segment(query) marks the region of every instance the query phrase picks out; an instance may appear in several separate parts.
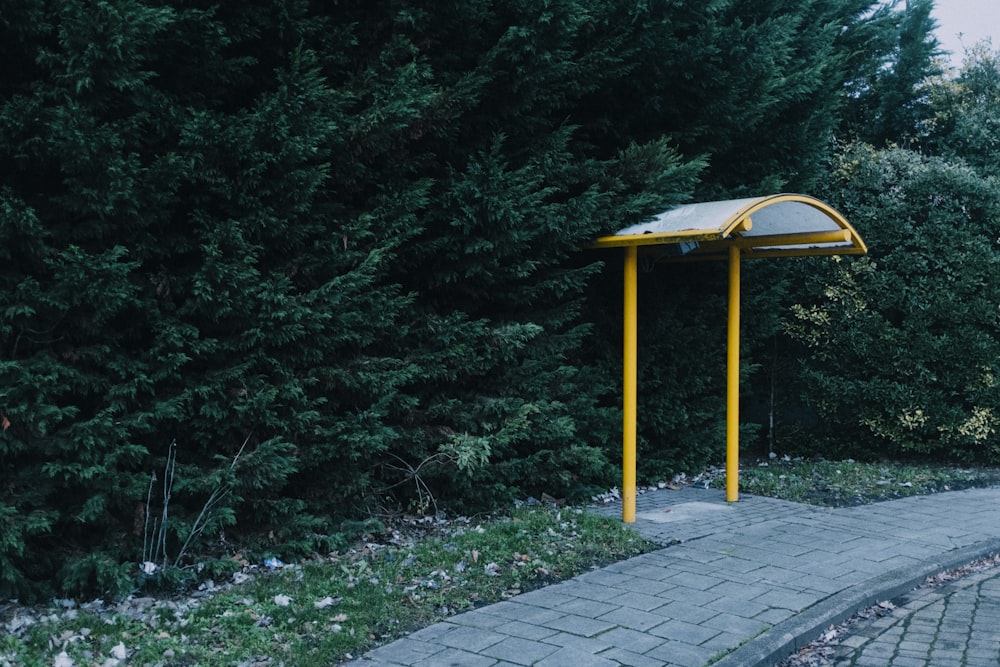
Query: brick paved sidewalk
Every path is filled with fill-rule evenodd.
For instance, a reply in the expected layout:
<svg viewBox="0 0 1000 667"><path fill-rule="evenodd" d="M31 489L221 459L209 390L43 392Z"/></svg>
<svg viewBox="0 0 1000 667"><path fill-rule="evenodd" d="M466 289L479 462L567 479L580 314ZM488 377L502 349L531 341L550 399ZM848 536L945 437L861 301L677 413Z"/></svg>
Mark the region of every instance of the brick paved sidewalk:
<svg viewBox="0 0 1000 667"><path fill-rule="evenodd" d="M1000 489L977 489L910 498L854 508L828 509L744 495L738 503L727 504L720 490L687 489L646 493L638 498L636 530L666 546L659 550L503 602L460 614L375 650L350 663L351 667L378 666L461 667L533 665L540 667L600 667L620 665L679 667L772 665L815 638L820 630L879 600L899 596L928 576L1000 549ZM620 516L620 506L597 510Z"/></svg>
<svg viewBox="0 0 1000 667"><path fill-rule="evenodd" d="M832 667L976 667L1000 665L1000 569L994 568L987 571L968 575L956 581L937 586L917 588L898 599L896 608L885 616L855 623L833 649L827 661Z"/></svg>

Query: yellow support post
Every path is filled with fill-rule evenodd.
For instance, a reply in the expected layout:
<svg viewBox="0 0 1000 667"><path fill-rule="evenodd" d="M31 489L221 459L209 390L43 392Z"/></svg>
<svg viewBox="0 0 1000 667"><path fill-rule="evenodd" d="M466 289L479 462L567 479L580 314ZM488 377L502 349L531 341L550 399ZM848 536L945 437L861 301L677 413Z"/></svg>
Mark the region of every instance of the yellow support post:
<svg viewBox="0 0 1000 667"><path fill-rule="evenodd" d="M624 278L624 344L623 365L624 369L623 384L623 449L622 518L625 523L635 523L636 483L636 430L637 408L637 308L638 248L635 246L625 247Z"/></svg>
<svg viewBox="0 0 1000 667"><path fill-rule="evenodd" d="M739 476L739 385L740 339L740 268L741 250L735 244L729 247L729 290L727 352L727 410L726 433L726 502L738 502Z"/></svg>

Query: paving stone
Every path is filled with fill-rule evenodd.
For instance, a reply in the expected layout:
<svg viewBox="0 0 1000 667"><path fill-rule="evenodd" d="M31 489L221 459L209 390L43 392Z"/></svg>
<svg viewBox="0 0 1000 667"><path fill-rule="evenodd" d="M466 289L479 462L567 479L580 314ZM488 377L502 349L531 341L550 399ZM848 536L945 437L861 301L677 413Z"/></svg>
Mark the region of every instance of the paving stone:
<svg viewBox="0 0 1000 667"><path fill-rule="evenodd" d="M645 654L649 658L659 659L671 665L678 665L682 667L703 667L715 656L715 652L709 649L680 642L668 642Z"/></svg>
<svg viewBox="0 0 1000 667"><path fill-rule="evenodd" d="M895 646L889 643L874 641L865 646L862 652L862 654L868 657L880 657L887 660L895 654Z"/></svg>
<svg viewBox="0 0 1000 667"><path fill-rule="evenodd" d="M750 600L739 600L723 597L708 603L704 606L707 610L749 618L753 618L765 612L771 608L766 605Z"/></svg>
<svg viewBox="0 0 1000 667"><path fill-rule="evenodd" d="M720 634L720 630L678 620L670 620L647 631L652 635L693 645L699 645Z"/></svg>
<svg viewBox="0 0 1000 667"><path fill-rule="evenodd" d="M625 592L617 597L609 599L608 603L622 607L647 611L652 611L661 607L669 603L669 600L658 596L632 592Z"/></svg>
<svg viewBox="0 0 1000 667"><path fill-rule="evenodd" d="M442 622L418 630L408 635L407 639L433 643L440 643L441 637L459 627L458 625L448 622Z"/></svg>
<svg viewBox="0 0 1000 667"><path fill-rule="evenodd" d="M816 597L807 593L798 592L792 590L784 589L782 590L772 590L760 596L756 601L770 606L783 608L798 612L806 609L816 603Z"/></svg>
<svg viewBox="0 0 1000 667"><path fill-rule="evenodd" d="M677 572L667 580L673 584L695 590L706 591L720 584L720 580L718 576L702 575L689 572Z"/></svg>
<svg viewBox="0 0 1000 667"><path fill-rule="evenodd" d="M519 621L511 621L499 626L495 629L498 633L531 640L540 640L553 635L556 631L540 625L527 623Z"/></svg>
<svg viewBox="0 0 1000 667"><path fill-rule="evenodd" d="M718 613L710 608L680 601L676 601L667 604L657 609L656 613L660 615L665 619L675 619L693 623L700 623Z"/></svg>
<svg viewBox="0 0 1000 667"><path fill-rule="evenodd" d="M424 642L413 639L411 636L386 645L376 649L370 653L370 657L377 660L381 663L408 665L419 659L426 658L446 650L442 644Z"/></svg>
<svg viewBox="0 0 1000 667"><path fill-rule="evenodd" d="M534 665L537 667L616 667L621 664L598 655L579 651L572 648L562 648Z"/></svg>
<svg viewBox="0 0 1000 667"><path fill-rule="evenodd" d="M542 624L564 615L552 609L544 608L533 605L518 603L508 605L504 605L498 609L499 605L493 605L487 608L491 614L495 614L507 620L518 620L527 623Z"/></svg>
<svg viewBox="0 0 1000 667"><path fill-rule="evenodd" d="M623 628L615 628L599 636L599 641L607 644L611 647L616 648L625 649L631 652L642 654L655 648L663 643L663 639L640 631Z"/></svg>
<svg viewBox="0 0 1000 667"><path fill-rule="evenodd" d="M745 637L753 637L758 635L769 627L769 624L759 621L730 614L723 613L711 617L704 620L701 624L703 626L741 635Z"/></svg>
<svg viewBox="0 0 1000 667"><path fill-rule="evenodd" d="M634 577L617 572L608 571L603 569L588 572L578 577L578 580L585 583L615 588L619 587L628 582L634 580Z"/></svg>
<svg viewBox="0 0 1000 667"><path fill-rule="evenodd" d="M561 647L570 647L586 653L599 654L611 648L611 644L603 638L609 633L607 632L602 633L594 637L583 637L565 632L559 632L544 639L545 643Z"/></svg>
<svg viewBox="0 0 1000 667"><path fill-rule="evenodd" d="M547 627L584 637L592 637L596 635L609 630L617 625L613 623L610 623L576 615L565 615L545 623Z"/></svg>
<svg viewBox="0 0 1000 667"><path fill-rule="evenodd" d="M485 610L475 610L461 614L451 617L451 623L455 625L469 626L481 629L487 630L495 628L506 623L507 619Z"/></svg>
<svg viewBox="0 0 1000 667"><path fill-rule="evenodd" d="M888 662L885 657L873 656L869 656L862 654L864 655L859 656L851 663L851 667L888 667Z"/></svg>
<svg viewBox="0 0 1000 667"><path fill-rule="evenodd" d="M481 654L520 665L532 665L555 653L559 648L553 645L514 637L510 637L494 644L481 651Z"/></svg>
<svg viewBox="0 0 1000 667"><path fill-rule="evenodd" d="M578 598L594 601L604 601L618 596L621 592L615 588L611 588L604 586L588 583L581 583L572 586L572 595Z"/></svg>
<svg viewBox="0 0 1000 667"><path fill-rule="evenodd" d="M732 632L724 631L699 645L702 647L720 653L727 653L738 647L746 641L748 635L744 634L739 634Z"/></svg>
<svg viewBox="0 0 1000 667"><path fill-rule="evenodd" d="M475 654L471 652L454 649L449 649L429 657L420 659L412 663L416 667L493 667L498 663L496 659Z"/></svg>
<svg viewBox="0 0 1000 667"><path fill-rule="evenodd" d="M967 661L968 665L993 665L1000 664L1000 652L997 648L989 649L975 649L970 647L965 653L965 657Z"/></svg>
<svg viewBox="0 0 1000 667"><path fill-rule="evenodd" d="M761 621L773 626L787 620L794 615L793 612L787 609L769 608L768 610L754 616L754 620Z"/></svg>
<svg viewBox="0 0 1000 667"><path fill-rule="evenodd" d="M772 586L739 583L726 581L722 581L711 587L708 592L719 597L741 600L753 601L775 606L761 600L764 596L775 591Z"/></svg>
<svg viewBox="0 0 1000 667"><path fill-rule="evenodd" d="M499 633L472 627L455 626L439 638L440 643L446 646L475 652L479 652L488 647L505 639L505 636Z"/></svg>
<svg viewBox="0 0 1000 667"><path fill-rule="evenodd" d="M805 591L814 591L822 594L829 595L844 590L843 582L827 576L811 575L805 575L798 579L794 580L795 587ZM822 595L817 597L823 597Z"/></svg>
<svg viewBox="0 0 1000 667"><path fill-rule="evenodd" d="M620 606L597 601L590 599L584 599L580 598L568 603L558 606L557 611L567 614L574 614L591 618L597 618L620 609Z"/></svg>
<svg viewBox="0 0 1000 667"><path fill-rule="evenodd" d="M962 650L940 649L936 646L931 649L930 659L932 666L946 662L962 662L964 653Z"/></svg>
<svg viewBox="0 0 1000 667"><path fill-rule="evenodd" d="M907 632L904 639L898 643L898 648L900 652L908 651L921 654L926 655L930 648L933 638L929 638L931 641L922 641L917 637Z"/></svg>
<svg viewBox="0 0 1000 667"><path fill-rule="evenodd" d="M529 605L549 610L556 609L560 606L566 604L573 602L579 598L579 596L571 595L561 592L566 587L555 586L531 592L525 595L519 596L516 601L516 605Z"/></svg>
<svg viewBox="0 0 1000 667"><path fill-rule="evenodd" d="M630 629L644 631L663 623L665 619L671 618L662 614L626 608L619 608L600 616L598 620L604 621L619 626Z"/></svg>
<svg viewBox="0 0 1000 667"><path fill-rule="evenodd" d="M840 645L856 649L860 647L869 641L870 638L855 634L852 634L839 640Z"/></svg>
<svg viewBox="0 0 1000 667"><path fill-rule="evenodd" d="M808 576L800 571L784 568L780 568L772 565L768 565L759 569L754 572L754 581L761 582L768 582L785 585L795 582L796 586L800 588L806 587L800 582Z"/></svg>
<svg viewBox="0 0 1000 667"><path fill-rule="evenodd" d="M600 657L611 660L613 664L620 665L625 665L629 667L663 667L664 663L662 660L652 658L619 648L612 648L600 654Z"/></svg>
<svg viewBox="0 0 1000 667"><path fill-rule="evenodd" d="M702 591L682 586L675 586L660 594L663 597L689 605L696 606L704 606L722 597L720 593Z"/></svg>
<svg viewBox="0 0 1000 667"><path fill-rule="evenodd" d="M624 590L638 593L658 596L666 594L665 592L673 590L674 586L661 581L657 581L645 580L637 578L631 578L631 581L621 586Z"/></svg>

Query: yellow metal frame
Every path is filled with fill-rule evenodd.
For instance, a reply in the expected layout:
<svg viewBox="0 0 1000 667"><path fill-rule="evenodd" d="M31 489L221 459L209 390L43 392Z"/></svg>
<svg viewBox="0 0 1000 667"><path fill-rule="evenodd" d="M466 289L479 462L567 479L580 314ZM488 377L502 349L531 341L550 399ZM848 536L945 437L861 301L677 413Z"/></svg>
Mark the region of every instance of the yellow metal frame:
<svg viewBox="0 0 1000 667"><path fill-rule="evenodd" d="M740 337L741 249L734 245L729 248L729 293L727 327L727 412L726 435L726 501L736 502L738 497L739 451L739 383Z"/></svg>
<svg viewBox="0 0 1000 667"><path fill-rule="evenodd" d="M740 209L716 227L637 235L602 236L592 244L593 248L624 247L623 400L623 451L622 514L624 523L633 523L636 517L636 471L638 320L638 247L698 242L698 253L690 256L673 257L668 261L694 261L710 259L728 259L729 276L727 333L726 501L738 502L739 476L739 395L741 262L743 258L828 255L866 254L867 248L860 236L842 215L816 198L795 194L780 194L757 199ZM745 234L752 229L752 214L766 207L781 202L797 202L811 206L823 212L839 229L830 231L750 236Z"/></svg>
<svg viewBox="0 0 1000 667"><path fill-rule="evenodd" d="M636 246L628 246L625 253L624 297L623 414L623 487L622 491L623 505L623 521L630 523L635 522L636 466L637 379L637 291L638 259Z"/></svg>

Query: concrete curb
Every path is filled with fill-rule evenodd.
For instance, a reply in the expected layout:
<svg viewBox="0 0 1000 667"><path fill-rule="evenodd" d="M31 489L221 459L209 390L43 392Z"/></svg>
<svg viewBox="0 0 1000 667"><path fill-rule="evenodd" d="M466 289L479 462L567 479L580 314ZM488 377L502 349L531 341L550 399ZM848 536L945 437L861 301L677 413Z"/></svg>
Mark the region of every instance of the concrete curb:
<svg viewBox="0 0 1000 667"><path fill-rule="evenodd" d="M868 580L847 590L824 599L767 631L712 663L712 667L772 667L814 640L829 626L841 623L859 611L878 602L895 598L920 585L927 577L962 566L981 558L1000 552L1000 538L994 538L948 552L940 558L917 565L898 569Z"/></svg>

